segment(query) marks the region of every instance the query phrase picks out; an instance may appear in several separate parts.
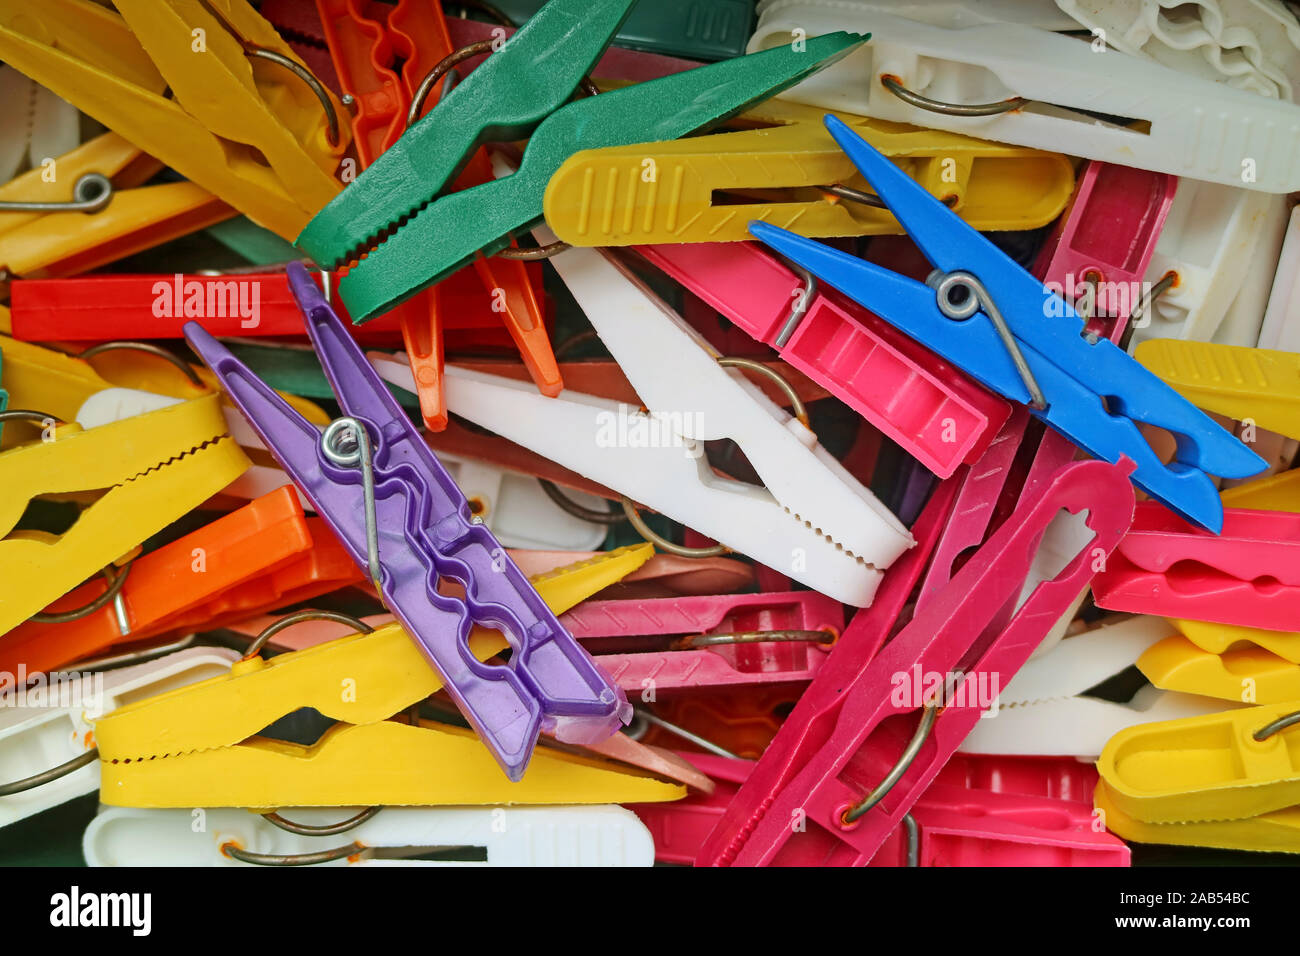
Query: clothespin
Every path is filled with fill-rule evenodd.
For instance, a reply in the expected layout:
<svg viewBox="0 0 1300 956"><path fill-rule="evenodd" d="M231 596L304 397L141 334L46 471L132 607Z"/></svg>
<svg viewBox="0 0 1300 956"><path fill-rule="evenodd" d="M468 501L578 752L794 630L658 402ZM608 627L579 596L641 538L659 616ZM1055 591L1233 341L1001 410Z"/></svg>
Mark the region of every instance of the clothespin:
<svg viewBox="0 0 1300 956"><path fill-rule="evenodd" d="M321 519L306 519L291 487L283 487L135 560L123 585L115 590L121 604L107 604L90 615L62 623L27 621L0 638L0 665L12 671L22 665L31 673L52 670L84 659L114 644L138 641L191 627L212 631L229 621L305 600L347 585L360 583L363 577ZM54 603L45 613L56 614L96 603L111 586L92 580Z"/></svg>
<svg viewBox="0 0 1300 956"><path fill-rule="evenodd" d="M978 722L961 746L962 752L974 754L1010 754L1096 757L1115 733L1138 724L1205 714L1223 710L1223 704L1185 686L1166 690L1144 687L1125 703L1089 696L1088 692L1137 663L1140 668L1143 657L1175 632L1173 626L1158 617L1135 616L1124 620L1105 622L1061 641L1049 652L1030 661L998 692L995 718Z"/></svg>
<svg viewBox="0 0 1300 956"><path fill-rule="evenodd" d="M98 789L100 779L92 726L94 718L127 700L202 681L228 671L238 654L225 648L201 647L186 649L146 662L107 671L41 675L5 672L0 685L0 781L0 828Z"/></svg>
<svg viewBox="0 0 1300 956"><path fill-rule="evenodd" d="M662 863L693 864L701 846L740 787L748 777L753 765L752 761L712 754L681 752L680 756L708 775L715 785L712 793L691 793L681 800L667 803L632 804L627 808L636 813L653 837L655 860Z"/></svg>
<svg viewBox="0 0 1300 956"><path fill-rule="evenodd" d="M316 77L332 91L339 92L341 87L329 53L326 36L316 4L310 0L261 0L258 9L261 14L285 40Z"/></svg>
<svg viewBox="0 0 1300 956"><path fill-rule="evenodd" d="M1181 634L1174 634L1150 647L1137 661L1137 666L1153 685L1162 689L1240 703L1274 704L1300 700L1300 665L1258 646L1248 645L1214 654L1202 649Z"/></svg>
<svg viewBox="0 0 1300 956"><path fill-rule="evenodd" d="M542 196L551 174L569 156L581 149L675 138L708 127L793 84L865 41L843 33L819 38L799 52L786 49L724 61L560 106L623 17L630 0L583 4L580 31L564 5L552 1L314 219L297 241L319 264L352 264L338 289L354 318L363 322L458 269L480 252L488 256L505 247L512 233L537 223L543 216ZM537 122L518 172L501 179L435 198L466 153L490 129L494 135L508 135ZM537 79L529 89L528 109L516 106L518 70Z"/></svg>
<svg viewBox="0 0 1300 956"><path fill-rule="evenodd" d="M741 241L747 239L746 224L751 218L773 223L809 236L873 235L903 232L897 221L862 191L857 172L824 128L818 109L771 99L738 116L732 123L759 128L698 138L585 150L568 158L552 177L543 199L547 224L561 240L576 245L615 245ZM911 127L843 113L837 115L976 229L983 230L1033 230L1051 222L1063 210L1074 186L1073 166L1061 155L990 143L950 133Z"/></svg>
<svg viewBox="0 0 1300 956"><path fill-rule="evenodd" d="M163 167L116 133L108 132L50 160L50 165L29 170L0 186L0 268L6 278L76 275L229 218L235 211L202 187L186 182L141 185Z"/></svg>
<svg viewBox="0 0 1300 956"><path fill-rule="evenodd" d="M1093 582L1093 596L1098 606L1108 609L1279 630L1291 628L1300 617L1300 567L1294 558L1300 549L1300 515L1277 512L1226 509L1221 534L1216 536L1189 524L1154 502L1142 502L1137 508L1133 525L1110 561Z"/></svg>
<svg viewBox="0 0 1300 956"><path fill-rule="evenodd" d="M993 683L1010 679L1090 577L1094 551L1108 555L1118 543L1133 514L1124 467L1084 461L1061 470L1038 498L1026 500L932 600L866 664L827 662L821 672L837 680L838 694L828 701L826 684L812 683L804 712L817 711L823 729L810 736L806 716L766 769L762 760L706 845L699 861L713 865L763 865L805 859L810 846L818 846L824 863L861 864L869 861L993 701L986 696ZM1094 537L1055 578L1038 586L1002 629L981 635L1002 606L1018 594L1044 529L1062 506L1076 515L1086 508ZM801 810L807 822L803 832L793 832L789 821ZM933 681L956 683L949 693ZM897 760L898 747L906 745L907 757ZM910 686L914 674L922 687ZM919 711L920 725L910 730Z"/></svg>
<svg viewBox="0 0 1300 956"><path fill-rule="evenodd" d="M1117 0L1058 0L1058 7L1121 52L1153 60L1179 72L1207 79L1266 97L1293 102L1300 98L1300 22L1280 3L1213 3L1194 7L1172 18L1158 0L1143 0L1135 5Z"/></svg>
<svg viewBox="0 0 1300 956"><path fill-rule="evenodd" d="M1153 338L1169 338L1252 346L1256 345L1286 226L1287 197L1255 192L1241 186L1182 180L1144 278L1144 306L1142 318L1134 324L1133 341L1140 343ZM1300 107L1292 105L1288 108L1300 114Z"/></svg>
<svg viewBox="0 0 1300 956"><path fill-rule="evenodd" d="M800 592L697 596L651 600L590 600L561 616L561 623L594 654L597 663L626 691L661 691L755 683L809 681L824 660L843 626L842 606L817 592Z"/></svg>
<svg viewBox="0 0 1300 956"><path fill-rule="evenodd" d="M757 340L773 346L790 366L816 380L941 478L949 476L961 463L977 460L1010 413L1007 404L877 316L816 286L811 274L800 276L752 242L640 246L637 252Z"/></svg>
<svg viewBox="0 0 1300 956"><path fill-rule="evenodd" d="M709 61L741 56L754 22L754 0L725 0L702 8L686 0L669 0L663 3L635 2L612 42L617 46ZM516 23L525 23L543 7L545 0L507 0L495 7Z"/></svg>
<svg viewBox="0 0 1300 956"><path fill-rule="evenodd" d="M81 141L79 115L77 109L8 65L0 65L0 101L13 106L0 120L0 181L8 182L22 169L41 169L46 162L75 148Z"/></svg>
<svg viewBox="0 0 1300 956"><path fill-rule="evenodd" d="M1289 748L1297 713L1295 701L1139 726L1119 733L1110 741L1097 764L1102 777L1095 798L1109 828L1126 838L1150 842L1214 846L1263 851L1300 852L1300 815L1296 812L1299 790Z"/></svg>
<svg viewBox="0 0 1300 956"><path fill-rule="evenodd" d="M1288 144L1300 133L1300 111L1292 104L1271 100L1128 56L1108 56L1090 44L1025 22L998 22L985 15L942 18L929 22L897 16L874 5L808 0L764 7L749 50L789 46L793 38L812 37L834 30L871 30L871 46L793 89L787 97L802 103L1047 150L1268 193L1286 193L1300 188L1300 154ZM1215 130L1201 125L1200 116L1223 117ZM1244 168L1256 169L1256 179L1242 182ZM1232 143L1232 156L1223 155L1223 143ZM1121 121L1098 120L1098 113Z"/></svg>
<svg viewBox="0 0 1300 956"><path fill-rule="evenodd" d="M1131 479L1143 490L1194 521L1217 532L1222 522L1222 507L1210 474L1236 479L1260 472L1266 463L1108 340L1084 336L1083 322L1072 307L954 215L832 115L827 117L828 128L939 270L932 287L764 223L751 223L751 232L790 259L795 260L1001 394L1032 406L1033 414L1095 457L1114 462L1125 456L1137 463ZM1136 428L1139 422L1163 427L1179 436L1179 450L1172 465L1163 464Z"/></svg>
<svg viewBox="0 0 1300 956"><path fill-rule="evenodd" d="M143 541L222 489L242 473L249 462L227 431L216 393L84 431L76 425L56 429L53 441L40 440L12 448L0 455L0 482L9 490L1 527L11 531L30 499L43 494L109 489L82 511L75 524L57 539L23 532L10 535L2 544L5 589L0 598L0 634L10 630L88 578L123 558ZM20 417L53 427L57 422L42 410L24 411ZM115 583L124 570L111 575Z"/></svg>
<svg viewBox="0 0 1300 956"><path fill-rule="evenodd" d="M432 0L407 0L390 9L371 4L363 15L350 0L325 0L321 5L323 30L345 91L353 99L352 128L362 169L369 166L394 145L423 108L430 94L424 78L433 76L434 67L454 52L440 6ZM495 300L497 321L504 321L541 392L551 397L564 387L543 322L539 298L522 261L479 256L474 259L475 272L485 296ZM435 432L447 426L443 391L443 332L452 305L441 284L415 300L396 306L425 422ZM483 150L474 150L455 185L462 189L492 180L491 167ZM435 88L445 89L445 78Z"/></svg>
<svg viewBox="0 0 1300 956"><path fill-rule="evenodd" d="M881 572L912 544L905 528L798 424L740 377L721 368L712 350L620 263L596 249L573 248L551 260L651 411L645 416L621 404L577 394L542 401L514 381L448 368L448 400L454 412L619 492L769 566L784 568L793 549L803 549L807 565L793 569L793 576L835 599L861 606L870 602ZM730 436L741 448L767 490L719 479L703 466L701 441ZM390 362L380 366L384 378L410 388L403 369ZM619 429L644 432L645 442L619 434Z"/></svg>
<svg viewBox="0 0 1300 956"><path fill-rule="evenodd" d="M257 813L217 807L201 809L207 825L201 830L179 825L193 816L190 809L102 808L85 832L83 850L89 866L166 866L203 867L274 865L472 867L649 867L655 860L651 835L631 811L617 806L550 807L511 806L507 807L389 807L369 816L335 839L285 831ZM283 810L278 818L317 827L332 828L339 811L297 808ZM432 846L438 848L434 859L422 859Z"/></svg>
<svg viewBox="0 0 1300 956"><path fill-rule="evenodd" d="M279 462L330 525L358 565L367 570L385 602L446 680L450 694L513 781L522 775L540 728L557 729L561 740L595 741L611 734L623 719L626 701L561 626L485 526L472 520L469 504L397 404L299 263L287 267L291 287L305 315L307 330L346 416L322 435L195 322L185 326L187 339L216 375ZM462 649L471 624L491 621L509 632L514 653L508 668L466 667ZM457 579L467 590L465 602L440 596L431 590L437 575Z"/></svg>
<svg viewBox="0 0 1300 956"><path fill-rule="evenodd" d="M1293 208L1288 222L1258 341L1259 348L1293 351L1300 350L1300 212Z"/></svg>
<svg viewBox="0 0 1300 956"><path fill-rule="evenodd" d="M225 202L289 239L342 187L331 175L349 141L348 131L339 127L339 102L301 64L271 26L244 0L225 0L217 7L209 0L120 0L116 13L86 0L57 0L34 10L0 11L0 57ZM52 42L54 36L95 37L93 58Z"/></svg>

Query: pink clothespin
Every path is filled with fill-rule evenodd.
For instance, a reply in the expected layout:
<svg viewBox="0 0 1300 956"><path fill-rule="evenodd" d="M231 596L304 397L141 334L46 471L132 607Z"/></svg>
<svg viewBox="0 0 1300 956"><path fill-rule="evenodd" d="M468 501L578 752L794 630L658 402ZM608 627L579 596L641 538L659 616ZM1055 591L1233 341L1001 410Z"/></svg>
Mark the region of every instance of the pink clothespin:
<svg viewBox="0 0 1300 956"><path fill-rule="evenodd" d="M759 683L784 683L811 680L843 627L843 605L813 590L780 593L697 596L643 600L588 600L562 615L559 622L592 653L596 661L624 689L638 691L652 686L658 691Z"/></svg>
<svg viewBox="0 0 1300 956"><path fill-rule="evenodd" d="M834 293L823 290L809 297L807 281L752 242L640 246L640 254L756 339L776 347L782 358L845 402L940 477L949 477L960 464L978 459L1010 412L1008 403L979 386L894 327ZM795 326L787 341L783 336L793 320Z"/></svg>
<svg viewBox="0 0 1300 956"><path fill-rule="evenodd" d="M1295 631L1300 621L1300 514L1225 508L1222 534L1217 535L1193 526L1154 501L1140 503L1132 527L1093 584L1094 599L1100 608L1273 630Z"/></svg>
<svg viewBox="0 0 1300 956"><path fill-rule="evenodd" d="M762 758L702 850L699 862L711 865L862 865L872 858L978 720L997 692L1014 674L1091 577L1096 558L1113 552L1132 520L1134 496L1127 477L1133 465L1124 458L1117 466L1095 461L1075 463L1059 471L1039 496L1028 498L967 563L868 664L839 663L840 654L833 655L801 699L767 754ZM1085 511L1093 536L1055 577L1036 586L1003 628L986 630L1028 575L1044 531L1062 507L1074 515ZM886 596L893 582L892 569L878 592ZM843 680L857 667L857 677ZM797 817L804 827L790 826Z"/></svg>
<svg viewBox="0 0 1300 956"><path fill-rule="evenodd" d="M694 863L701 847L754 767L754 761L693 752L679 752L678 756L686 760L710 779L715 787L712 793L693 792L683 799L666 803L632 804L627 807L634 811L653 835L656 862L687 864Z"/></svg>

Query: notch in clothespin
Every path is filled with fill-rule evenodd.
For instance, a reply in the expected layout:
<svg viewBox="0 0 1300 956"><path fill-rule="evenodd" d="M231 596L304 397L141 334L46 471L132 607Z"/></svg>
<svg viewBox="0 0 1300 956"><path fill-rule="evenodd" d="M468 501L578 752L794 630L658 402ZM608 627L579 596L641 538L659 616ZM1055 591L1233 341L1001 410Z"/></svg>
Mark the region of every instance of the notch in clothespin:
<svg viewBox="0 0 1300 956"><path fill-rule="evenodd" d="M824 863L861 864L868 862L992 703L989 689L1010 679L1090 578L1095 548L1109 555L1132 519L1133 500L1123 467L1083 461L1060 470L1038 498L1026 500L936 596L866 664L837 663L835 653L821 671L841 689L832 702L825 702L826 683L805 709L813 710L820 699L823 726L833 728L818 741L802 720L803 738L780 747L766 770L761 762L703 849L700 862L712 865L778 865L806 858L809 847L818 847ZM982 633L1006 602L1015 598L1028 572L1044 529L1062 507L1076 514L1086 509L1093 538L1058 575L1035 588L1003 629ZM806 814L806 828L796 834L788 824L796 807ZM899 687L899 675L915 676L911 686Z"/></svg>
<svg viewBox="0 0 1300 956"><path fill-rule="evenodd" d="M364 170L395 145L411 124L438 101L434 98L451 89L445 75L429 86L439 63L454 53L441 8L434 0L405 0L392 9L372 4L362 14L351 0L321 0L322 28L345 92L351 97L351 121L360 164ZM520 259L475 257L473 268L485 301L492 301L496 319L505 323L540 391L551 397L564 386L543 322L540 297ZM413 300L396 306L424 421L434 432L444 429L447 420L443 386L443 331L454 305L441 283ZM492 171L483 149L475 149L452 188L465 188L492 180Z"/></svg>
<svg viewBox="0 0 1300 956"><path fill-rule="evenodd" d="M609 147L575 153L552 176L543 200L547 224L561 240L576 245L616 245L742 241L749 238L745 225L752 218L783 226L804 235L820 237L900 233L904 230L875 197L863 192L860 176L823 127L819 109L770 99L732 120L742 131L657 143ZM978 230L1030 230L1050 223L1064 208L1074 186L1073 168L1065 156L976 140L966 136L905 126L843 113L838 116Z"/></svg>
<svg viewBox="0 0 1300 956"><path fill-rule="evenodd" d="M828 654L843 625L843 609L838 602L812 591L700 596L644 600L589 600L563 615L560 622L594 654L596 662L627 692L642 691L651 686L660 691L754 683L804 682L811 679Z"/></svg>
<svg viewBox="0 0 1300 956"><path fill-rule="evenodd" d="M299 236L298 242L319 264L350 264L338 288L354 318L364 322L455 271L479 254L490 255L506 247L512 234L543 219L543 194L549 177L567 157L582 149L675 138L706 128L793 84L864 42L863 38L841 33L817 39L799 52L787 49L736 58L561 105L625 15L629 0L584 5L580 31L558 0L553 0L366 171ZM460 192L438 195L470 147L488 134L503 135L537 124L516 173ZM513 104L520 94L513 78L520 70L546 84L544 95L532 86L527 110Z"/></svg>
<svg viewBox="0 0 1300 956"><path fill-rule="evenodd" d="M1114 463L1126 456L1137 464L1131 478L1139 488L1201 525L1217 531L1222 521L1222 507L1210 474L1236 479L1258 473L1267 463L1109 341L1088 336L1082 318L1067 303L958 218L833 115L825 118L829 129L937 269L924 284L806 238L760 222L751 223L751 232L783 255L811 271L1004 396L1031 406L1033 414L1093 456ZM1137 428L1139 423L1162 427L1179 437L1174 463L1162 462Z"/></svg>
<svg viewBox="0 0 1300 956"><path fill-rule="evenodd" d="M1216 536L1189 524L1154 502L1139 503L1131 529L1093 583L1093 596L1098 606L1108 609L1278 630L1294 626L1300 615L1300 514L1227 508L1221 533Z"/></svg>
<svg viewBox="0 0 1300 956"><path fill-rule="evenodd" d="M300 263L287 267L291 287L304 313L307 330L346 417L333 423L323 436L195 322L185 326L188 342L210 367L278 461L330 525L360 568L366 569L385 602L446 681L448 691L512 781L522 776L541 728L553 729L562 740L581 743L609 736L625 718L626 701L558 622L486 527L474 519L465 498L369 364ZM490 623L506 631L514 652L508 667L466 666L463 649L472 623ZM466 600L442 597L432 590L437 577L446 575L465 586Z"/></svg>
<svg viewBox="0 0 1300 956"><path fill-rule="evenodd" d="M1300 134L1300 112L1295 106L1200 79L1133 57L1100 55L1089 41L1054 33L1023 22L997 22L982 14L925 23L868 5L838 6L815 0L766 6L748 48L752 51L791 45L792 37L812 37L834 30L871 30L873 41L852 57L806 81L786 97L802 103L1031 147L1267 193L1287 193L1300 188L1300 154L1290 145ZM1222 116L1222 125L1212 131L1200 123L1203 115ZM1253 180L1243 181L1243 169L1256 170ZM1224 156L1223 143L1232 143L1231 156Z"/></svg>
<svg viewBox="0 0 1300 956"><path fill-rule="evenodd" d="M84 833L83 852L91 867L146 866L212 867L262 865L480 867L649 867L655 860L651 835L632 812L619 806L547 807L502 807L389 807L367 817L334 838L287 831L255 812L217 807L201 810L208 825L198 832L189 826L178 840L173 832L192 811L103 807ZM338 810L290 807L279 812L279 818L337 833ZM434 859L426 859L432 847L438 848Z"/></svg>
<svg viewBox="0 0 1300 956"><path fill-rule="evenodd" d="M120 703L205 680L228 671L238 654L225 648L189 648L149 661L102 672L82 671L38 676L25 670L4 674L0 685L0 773L0 828L96 790L100 782L93 726L94 718L115 708Z"/></svg>
<svg viewBox="0 0 1300 956"><path fill-rule="evenodd" d="M980 721L961 746L962 753L979 754L1060 755L1095 758L1118 731L1139 724L1222 711L1222 703L1186 686L1164 690L1165 684L1139 689L1128 702L1113 702L1087 693L1132 666L1174 633L1174 627L1159 617L1135 616L1115 621L1106 621L1061 641L1049 652L1030 661L999 691L995 719Z"/></svg>
<svg viewBox="0 0 1300 956"><path fill-rule="evenodd" d="M120 0L115 12L84 0L54 0L37 10L0 12L0 57L209 192L284 237L291 238L342 186L332 175L348 143L349 132L338 123L340 103L304 67L271 26L244 0L228 0L217 7L209 0ZM52 43L54 36L94 36L97 44L91 54Z"/></svg>
<svg viewBox="0 0 1300 956"><path fill-rule="evenodd" d="M861 607L869 603L882 571L912 544L906 529L817 442L814 436L735 372L724 369L712 349L623 265L604 252L574 247L551 260L650 410L644 414L628 406L576 393L555 399L539 400L518 383L449 367L449 407L464 417L682 523L730 548L777 568L787 564L791 548L803 548L809 561L794 577L830 596ZM718 478L707 466L701 442L728 436L740 446L765 488ZM402 370L391 363L380 365L383 377L409 388ZM646 442L628 439L629 429L646 434Z"/></svg>

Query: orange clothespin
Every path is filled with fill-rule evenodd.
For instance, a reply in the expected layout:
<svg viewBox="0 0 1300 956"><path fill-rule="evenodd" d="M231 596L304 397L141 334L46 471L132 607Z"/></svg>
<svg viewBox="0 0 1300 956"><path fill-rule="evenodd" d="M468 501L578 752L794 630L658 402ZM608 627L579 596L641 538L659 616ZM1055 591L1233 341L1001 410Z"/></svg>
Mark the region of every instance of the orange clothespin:
<svg viewBox="0 0 1300 956"><path fill-rule="evenodd" d="M397 141L413 121L434 105L447 77L425 88L434 67L454 50L437 0L399 0L395 6L351 0L316 0L321 20L341 86L353 98L352 131L362 168ZM521 260L476 257L474 267L493 312L499 313L516 344L531 377L544 395L557 396L564 386L544 324L538 296ZM443 333L450 315L448 292L441 283L397 307L424 423L433 431L443 431L448 421L443 391ZM486 153L476 150L453 187L456 191L494 179Z"/></svg>

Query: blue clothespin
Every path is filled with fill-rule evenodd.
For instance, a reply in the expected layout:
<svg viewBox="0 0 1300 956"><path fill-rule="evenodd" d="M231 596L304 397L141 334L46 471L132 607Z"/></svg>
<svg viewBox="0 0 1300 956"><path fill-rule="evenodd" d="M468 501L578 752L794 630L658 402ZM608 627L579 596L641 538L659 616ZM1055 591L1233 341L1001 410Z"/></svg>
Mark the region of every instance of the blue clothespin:
<svg viewBox="0 0 1300 956"><path fill-rule="evenodd" d="M752 221L749 232L1003 396L1031 406L1033 413L1096 458L1116 463L1123 454L1137 463L1133 483L1187 519L1218 533L1223 523L1222 503L1209 475L1241 479L1264 470L1266 462L1108 340L1086 335L1082 318L1071 307L943 205L835 116L827 115L824 122L833 136L937 270L923 283L766 223ZM1174 462L1163 464L1138 430L1138 422L1164 428L1178 439Z"/></svg>

